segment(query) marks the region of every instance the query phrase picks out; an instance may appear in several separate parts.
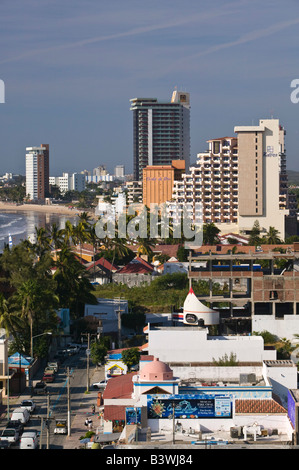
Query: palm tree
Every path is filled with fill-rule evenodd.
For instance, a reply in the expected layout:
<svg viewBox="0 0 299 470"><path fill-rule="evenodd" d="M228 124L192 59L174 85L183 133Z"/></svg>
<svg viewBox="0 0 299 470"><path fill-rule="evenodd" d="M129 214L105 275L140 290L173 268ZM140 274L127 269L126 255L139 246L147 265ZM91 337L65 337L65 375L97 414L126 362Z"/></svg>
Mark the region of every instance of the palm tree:
<svg viewBox="0 0 299 470"><path fill-rule="evenodd" d="M138 237L137 240L138 246L137 250L137 254L138 256L142 255L146 255L148 258L152 256L153 254L152 246L152 241L149 239L142 238Z"/></svg>
<svg viewBox="0 0 299 470"><path fill-rule="evenodd" d="M80 257L82 262L82 247L85 242L89 240L89 235L86 226L87 225L83 222L79 222L77 226L74 229L73 233L73 237L75 240L75 245L77 241L78 244L79 242L80 250Z"/></svg>
<svg viewBox="0 0 299 470"><path fill-rule="evenodd" d="M30 354L33 358L33 349L32 345L33 331L33 325L34 317L36 313L39 300L42 294L39 288L39 286L35 279L30 280L22 282L24 283L19 287L17 295L20 299L22 308L22 317L29 319L30 331L30 343L31 345L30 350Z"/></svg>
<svg viewBox="0 0 299 470"><path fill-rule="evenodd" d="M55 264L56 268L57 268L53 276L55 281L57 282L57 286L56 291L59 298L59 303L60 307L69 308L73 318L77 318L79 316L81 308L86 303L96 304L97 300L92 293L94 289L92 285L88 281L85 267L77 260L75 255L69 247L65 246L59 251Z"/></svg>
<svg viewBox="0 0 299 470"><path fill-rule="evenodd" d="M0 327L5 329L7 337L11 334L16 338L18 337L17 330L22 328L23 324L22 320L19 315L12 311L11 310L10 301L6 299L2 293L0 293Z"/></svg>
<svg viewBox="0 0 299 470"><path fill-rule="evenodd" d="M50 234L50 243L53 247L56 250L61 247L61 245L63 241L63 230L58 228L57 224L55 223L53 223L51 227Z"/></svg>
<svg viewBox="0 0 299 470"><path fill-rule="evenodd" d="M36 237L36 243L35 243L38 256L42 256L45 252L49 250L50 246L50 241L46 230L42 227L39 228L35 227Z"/></svg>
<svg viewBox="0 0 299 470"><path fill-rule="evenodd" d="M62 229L62 234L64 238L65 243L68 245L70 245L72 238L73 233L74 231L74 227L68 219L65 223L65 226L63 230Z"/></svg>
<svg viewBox="0 0 299 470"><path fill-rule="evenodd" d="M281 241L278 235L279 233L279 231L272 226L270 226L266 235L266 243L269 244L281 244Z"/></svg>

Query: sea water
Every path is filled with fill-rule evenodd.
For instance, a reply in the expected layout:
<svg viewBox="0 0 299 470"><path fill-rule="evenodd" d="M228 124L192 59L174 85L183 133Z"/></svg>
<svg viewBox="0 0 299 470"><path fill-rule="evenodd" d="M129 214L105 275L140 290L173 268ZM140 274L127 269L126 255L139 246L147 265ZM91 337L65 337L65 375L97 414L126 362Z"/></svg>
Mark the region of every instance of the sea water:
<svg viewBox="0 0 299 470"><path fill-rule="evenodd" d="M9 234L11 237L13 246L17 244L22 240L31 239L29 240L34 241L36 232L35 228L39 228L43 227L47 230L50 230L52 224L56 223L59 229L64 229L66 220L69 220L72 224L76 224L77 217L58 214L52 214L30 211L0 211L0 253L2 252L5 245L9 243Z"/></svg>

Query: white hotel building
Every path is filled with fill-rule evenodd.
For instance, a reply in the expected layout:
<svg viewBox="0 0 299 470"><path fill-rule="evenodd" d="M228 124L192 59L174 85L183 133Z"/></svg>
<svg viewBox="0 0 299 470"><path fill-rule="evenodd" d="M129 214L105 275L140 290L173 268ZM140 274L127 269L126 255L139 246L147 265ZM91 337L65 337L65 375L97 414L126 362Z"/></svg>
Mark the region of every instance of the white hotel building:
<svg viewBox="0 0 299 470"><path fill-rule="evenodd" d="M271 226L277 229L281 239L297 233L296 204L288 192L286 166L286 159L284 139L285 131L277 119L261 120L258 126L238 126L234 128L237 137L225 137L207 140L209 147L207 152L198 154L196 164L190 167L188 172L182 176L182 180L174 182L172 202L169 202L170 214L174 213L174 207L187 207L193 220L198 221L196 212L202 210L202 223L215 223L223 234L232 232L237 233L249 233L255 221L259 222L262 234L267 232Z"/></svg>

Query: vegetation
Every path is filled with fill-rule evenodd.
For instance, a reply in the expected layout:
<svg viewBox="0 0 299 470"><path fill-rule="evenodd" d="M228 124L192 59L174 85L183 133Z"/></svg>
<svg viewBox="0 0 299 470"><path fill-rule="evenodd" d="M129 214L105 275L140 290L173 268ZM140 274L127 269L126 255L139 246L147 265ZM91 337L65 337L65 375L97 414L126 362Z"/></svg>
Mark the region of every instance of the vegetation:
<svg viewBox="0 0 299 470"><path fill-rule="evenodd" d="M122 351L122 360L129 370L130 372L131 367L137 364L138 364L140 357L140 352L138 348L131 348Z"/></svg>
<svg viewBox="0 0 299 470"><path fill-rule="evenodd" d="M213 357L213 363L218 366L236 366L239 364L237 360L236 354L232 353L231 353L229 357L228 356L227 354L217 360L216 361Z"/></svg>

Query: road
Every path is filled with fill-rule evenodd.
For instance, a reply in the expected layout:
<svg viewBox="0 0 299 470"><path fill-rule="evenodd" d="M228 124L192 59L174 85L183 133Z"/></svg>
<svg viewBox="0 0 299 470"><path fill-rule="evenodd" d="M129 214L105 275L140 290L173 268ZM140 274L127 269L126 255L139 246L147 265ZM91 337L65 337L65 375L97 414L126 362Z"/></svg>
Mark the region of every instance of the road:
<svg viewBox="0 0 299 470"><path fill-rule="evenodd" d="M24 431L37 430L40 434L41 449L63 449L65 440L67 436L54 434L55 423L55 419L67 419L68 415L68 372L70 376L70 416L71 421L83 402L87 388L87 363L85 350L67 358L61 365L53 383L48 383L48 395L34 395L32 398L36 404L36 409L31 417L30 422L25 425ZM94 394L96 400L97 391L92 389L91 384L89 390ZM5 427L6 423L3 419L0 428L2 431ZM104 366L100 371L100 375L104 380ZM49 416L49 429L47 429L46 420ZM19 444L16 444L11 447L18 449ZM17 405L11 407L11 413Z"/></svg>

